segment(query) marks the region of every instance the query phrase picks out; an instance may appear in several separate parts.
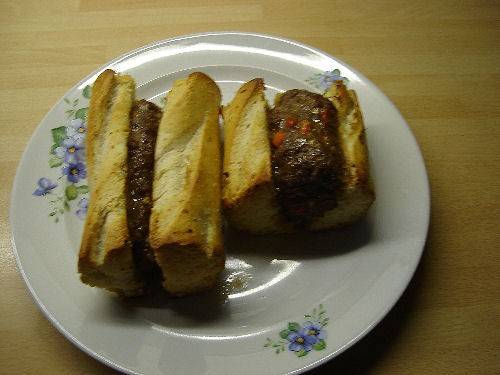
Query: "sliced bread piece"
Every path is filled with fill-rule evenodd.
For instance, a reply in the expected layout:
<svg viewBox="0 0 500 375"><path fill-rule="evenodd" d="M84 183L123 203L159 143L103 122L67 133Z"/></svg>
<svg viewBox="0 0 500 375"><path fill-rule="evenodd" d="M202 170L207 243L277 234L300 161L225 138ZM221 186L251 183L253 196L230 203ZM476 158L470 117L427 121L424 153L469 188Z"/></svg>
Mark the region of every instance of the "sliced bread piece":
<svg viewBox="0 0 500 375"><path fill-rule="evenodd" d="M338 200L338 206L311 223L310 229L317 230L343 226L354 222L365 216L375 199L375 194L369 168L369 158L363 119L355 90L348 90L342 81L335 81L325 93L324 96L329 99L337 110L339 138L345 161L345 174Z"/></svg>
<svg viewBox="0 0 500 375"><path fill-rule="evenodd" d="M221 161L219 127L219 112L221 97L219 89L215 82L204 73L191 73L187 78L176 81L168 95L165 110L159 126L156 147L152 198L153 202L150 223L149 242L164 276L164 288L172 294L181 295L192 293L211 288L224 267L224 256L221 223Z"/></svg>
<svg viewBox="0 0 500 375"><path fill-rule="evenodd" d="M125 296L141 294L143 282L135 271L127 224L126 195L127 153L127 143L130 119L130 112L133 104L135 92L135 83L131 76L117 74L111 70L107 70L100 74L94 84L88 114L86 143L87 155L87 167L90 191L89 205L79 254L78 267L82 282L94 286L101 287Z"/></svg>
<svg viewBox="0 0 500 375"><path fill-rule="evenodd" d="M223 202L226 215L230 223L238 229L255 233L265 233L286 232L290 230L291 226L285 222L281 216L276 200L272 181L271 162L271 151L268 133L267 114L267 104L264 94L264 84L262 79L256 78L242 85L231 102L223 108L224 130L223 195Z"/></svg>

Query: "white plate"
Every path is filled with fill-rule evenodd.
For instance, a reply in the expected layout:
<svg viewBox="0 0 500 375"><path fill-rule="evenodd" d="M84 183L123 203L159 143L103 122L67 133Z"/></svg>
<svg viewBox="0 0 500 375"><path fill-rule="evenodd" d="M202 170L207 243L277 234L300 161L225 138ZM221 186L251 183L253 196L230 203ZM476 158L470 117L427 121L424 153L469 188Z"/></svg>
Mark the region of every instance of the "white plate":
<svg viewBox="0 0 500 375"><path fill-rule="evenodd" d="M318 50L284 39L254 34L224 32L193 35L154 43L115 59L77 84L50 110L36 130L22 158L13 187L11 214L14 247L19 267L31 293L45 315L67 338L92 356L117 369L129 373L168 374L272 374L299 373L330 359L364 336L383 318L404 291L418 264L425 241L429 216L429 194L427 176L419 149L405 121L391 102L364 76L340 61ZM212 293L180 299L123 303L110 294L81 284L75 269L81 233L86 194L83 168L76 183L69 182L63 171L65 147L54 149L68 136L74 140L88 104L89 87L105 67L132 74L138 85L137 96L160 103L160 99L176 79L196 70L209 74L221 87L224 103L229 100L241 83L258 76L265 79L269 100L278 92L293 88L303 88L319 92L334 78L343 77L358 94L365 120L377 199L365 221L342 232L278 237L258 237L226 233L227 262L221 285ZM298 334L307 345L297 345ZM35 190L48 195L33 196ZM308 321L318 322L313 328Z"/></svg>

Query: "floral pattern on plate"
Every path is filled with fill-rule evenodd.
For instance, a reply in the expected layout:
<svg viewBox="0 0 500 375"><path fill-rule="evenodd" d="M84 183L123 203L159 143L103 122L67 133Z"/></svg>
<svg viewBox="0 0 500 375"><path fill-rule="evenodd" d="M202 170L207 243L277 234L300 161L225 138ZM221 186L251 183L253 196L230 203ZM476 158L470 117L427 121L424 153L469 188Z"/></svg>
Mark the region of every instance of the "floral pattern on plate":
<svg viewBox="0 0 500 375"><path fill-rule="evenodd" d="M331 71L326 71L322 73L317 73L313 75L306 79L306 82L323 91L327 90L334 82L341 80L345 83L349 82L347 78L342 76L339 69L335 69Z"/></svg>
<svg viewBox="0 0 500 375"><path fill-rule="evenodd" d="M82 92L83 98L77 98L71 101L67 98L63 99L70 107L65 112L67 116L66 124L51 129L51 135L53 143L49 151L48 167L59 169L59 176L53 180L47 177L42 177L38 179L35 189L32 194L37 197L44 197L49 200L50 208L48 216L53 218L56 223L60 221L60 216L67 211L75 211L76 216L83 220L87 212L88 200L87 196L88 190L86 183L87 171L85 161L85 142L88 106L81 106L81 102L85 102L90 98L91 86L86 86Z"/></svg>
<svg viewBox="0 0 500 375"><path fill-rule="evenodd" d="M263 347L271 348L278 354L287 350L294 353L298 357L302 357L306 355L312 350L320 351L326 348L326 344L327 332L324 327L328 324L329 318L324 307L321 303L318 308L314 308L311 314L304 315L304 319L309 319L301 324L294 322L289 322L286 328L279 332L280 339L274 341L268 337Z"/></svg>

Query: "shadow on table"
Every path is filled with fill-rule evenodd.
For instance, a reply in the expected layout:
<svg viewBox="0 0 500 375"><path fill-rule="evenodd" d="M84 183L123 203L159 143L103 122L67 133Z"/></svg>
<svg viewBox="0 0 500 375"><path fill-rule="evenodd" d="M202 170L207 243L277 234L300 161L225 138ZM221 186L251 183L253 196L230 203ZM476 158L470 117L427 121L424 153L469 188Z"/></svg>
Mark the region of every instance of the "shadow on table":
<svg viewBox="0 0 500 375"><path fill-rule="evenodd" d="M312 375L341 374L367 374L372 372L376 368L379 361L383 360L384 356L388 355L394 347L400 344L400 337L409 321L416 312L417 302L422 292L422 284L426 277L426 265L428 258L427 250L430 246L431 239L430 226L428 237L422 257L421 261L408 287L396 304L384 319L365 337L349 349L330 361L306 373Z"/></svg>

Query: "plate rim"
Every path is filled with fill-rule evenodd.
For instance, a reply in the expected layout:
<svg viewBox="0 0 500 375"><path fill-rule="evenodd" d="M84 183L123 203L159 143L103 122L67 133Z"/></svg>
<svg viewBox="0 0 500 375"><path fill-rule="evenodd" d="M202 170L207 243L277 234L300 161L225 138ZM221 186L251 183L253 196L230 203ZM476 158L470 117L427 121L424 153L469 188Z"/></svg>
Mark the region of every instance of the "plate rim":
<svg viewBox="0 0 500 375"><path fill-rule="evenodd" d="M10 232L12 251L15 257L16 265L29 292L40 311L59 332L74 345L93 358L114 369L128 374L137 375L142 374L125 367L92 350L65 329L51 313L40 299L33 288L22 266L19 256L14 234L15 230L12 221L15 214L14 207L17 196L15 188L19 183L21 165L26 156L28 150L32 145L38 129L48 116L63 99L68 92L72 92L92 77L120 61L161 45L201 37L226 35L245 36L268 39L289 44L312 51L317 54L322 54L344 66L360 77L361 81L369 83L374 90L396 111L406 127L411 140L416 147L416 154L423 169L425 181L421 181L425 188L423 192L426 207L423 226L424 232L419 239L419 252L413 267L395 295L397 296L376 318L357 335L346 343L330 353L326 353L315 361L285 373L287 375L300 374L322 365L348 349L363 338L370 332L383 320L399 301L413 278L418 267L419 267L428 237L431 211L431 199L430 184L426 166L418 141L408 123L392 100L369 79L365 75L342 60L322 50L301 42L275 35L251 32L229 31L209 31L182 35L155 41L126 52L106 62L65 91L65 92L45 114L38 123L25 146L20 158L11 187L9 215Z"/></svg>

